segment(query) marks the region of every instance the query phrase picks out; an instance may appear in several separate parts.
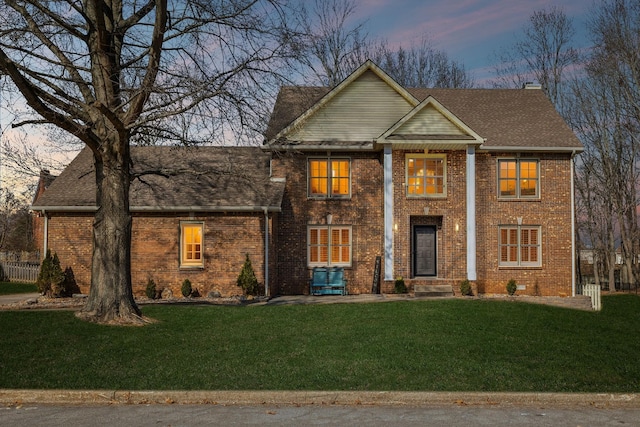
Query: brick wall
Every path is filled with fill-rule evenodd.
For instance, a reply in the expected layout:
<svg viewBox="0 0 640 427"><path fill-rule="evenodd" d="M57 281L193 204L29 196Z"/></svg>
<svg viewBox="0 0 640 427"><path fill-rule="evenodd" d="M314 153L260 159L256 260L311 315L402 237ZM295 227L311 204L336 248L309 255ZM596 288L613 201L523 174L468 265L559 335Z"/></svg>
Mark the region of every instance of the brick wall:
<svg viewBox="0 0 640 427"><path fill-rule="evenodd" d="M506 293L505 287L508 280L512 278L527 289L517 291L518 294L553 296L562 296L571 295L571 281L572 277L571 262L572 252L571 219L571 162L569 154L522 154L521 158L530 157L540 160L540 199L505 201L497 199L497 159L501 155L477 154L477 175L477 230L478 252L477 256L478 276L477 289L482 293ZM522 225L541 225L542 251L542 265L538 268L506 268L498 266L498 225L517 224L518 217L522 218ZM505 152L504 157L513 157Z"/></svg>
<svg viewBox="0 0 640 427"><path fill-rule="evenodd" d="M454 285L466 277L466 181L465 174L466 156L465 151L440 151L430 150L429 154L446 154L446 166L447 184L446 197L430 198L410 198L406 197L405 178L405 153L424 153L424 150L393 150L394 213L394 277L402 276L411 291L415 285L432 284L449 284ZM437 275L432 278L412 278L412 261L411 250L412 230L415 225L434 225L437 229ZM392 289L393 283L389 281L388 286ZM428 213L424 212L428 207Z"/></svg>
<svg viewBox="0 0 640 427"><path fill-rule="evenodd" d="M326 152L298 154L285 153L274 157L272 164L273 176L286 178L287 182L281 213L278 220L277 243L278 293L283 295L292 294L309 294L308 280L311 276L311 270L307 265L307 225L326 225L327 214L332 214L332 225L352 225L352 266L345 269L345 276L348 281L348 292L354 294L371 292L375 257L383 255L383 173L380 153L363 153L344 155L335 152L334 157L349 157L351 161L351 189L352 197L348 200L313 200L307 198L307 157L312 156L327 156Z"/></svg>
<svg viewBox="0 0 640 427"><path fill-rule="evenodd" d="M537 154L533 157L540 161L540 199L504 201L497 198L497 160L501 154L477 153L476 158L476 201L477 281L473 284L475 292L505 294L507 281L512 278L527 288L517 294L540 295L571 295L571 263L570 158L568 154ZM350 200L311 200L307 199L306 168L307 157L324 153L297 153L275 157L273 164L273 174L287 178L287 186L277 234L278 292L284 294L307 294L310 270L306 265L307 224L325 224L327 213L333 214L333 224L353 225L353 267L344 270L349 282L349 291L353 293L370 293L375 255L383 255L384 236L383 207L383 169L380 154L361 154L352 156L352 196ZM405 196L405 153L410 151L393 150L394 211L394 277L402 276L411 291L416 284L449 284L459 294L459 283L467 277L466 246L466 151L430 151L430 153L445 153L447 165L447 196L443 198L410 199ZM540 225L542 234L542 266L537 268L498 268L498 225L517 224L517 217L522 217L524 225ZM411 239L414 225L434 225L437 229L437 276L428 278L412 278ZM382 281L381 292L393 292L393 281Z"/></svg>
<svg viewBox="0 0 640 427"><path fill-rule="evenodd" d="M241 289L236 286L236 281L248 252L259 283L264 284L264 215L260 213L241 214L237 213L221 214L199 216L133 215L131 260L133 290L135 295L144 295L147 283L150 278L154 280L158 289L170 288L175 296L180 296L181 283L188 278L194 287L203 295L213 290L219 291L223 296L242 294ZM92 215L67 215L53 214L49 221L49 248L58 254L63 268L71 267L81 291L85 293L89 291L92 244ZM204 269L181 269L179 265L179 226L181 220L204 221Z"/></svg>

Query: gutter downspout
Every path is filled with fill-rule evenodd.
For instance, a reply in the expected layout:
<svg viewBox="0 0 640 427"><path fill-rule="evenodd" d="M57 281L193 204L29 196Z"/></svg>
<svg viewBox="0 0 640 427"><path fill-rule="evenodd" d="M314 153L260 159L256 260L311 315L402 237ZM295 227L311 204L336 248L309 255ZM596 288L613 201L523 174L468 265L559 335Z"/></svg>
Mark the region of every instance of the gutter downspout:
<svg viewBox="0 0 640 427"><path fill-rule="evenodd" d="M572 252L571 263L571 278L572 296L575 297L576 295L576 235L575 212L575 189L574 178L575 180L574 171L574 158L577 152L574 150L571 155L570 185L571 197L571 248Z"/></svg>
<svg viewBox="0 0 640 427"><path fill-rule="evenodd" d="M44 221L43 240L43 253L41 256L41 260L43 260L46 255L48 248L48 216L45 209L42 212L44 217Z"/></svg>
<svg viewBox="0 0 640 427"><path fill-rule="evenodd" d="M265 296L269 297L269 218L268 209L263 207L265 218L265 227L264 250L264 266L265 288Z"/></svg>

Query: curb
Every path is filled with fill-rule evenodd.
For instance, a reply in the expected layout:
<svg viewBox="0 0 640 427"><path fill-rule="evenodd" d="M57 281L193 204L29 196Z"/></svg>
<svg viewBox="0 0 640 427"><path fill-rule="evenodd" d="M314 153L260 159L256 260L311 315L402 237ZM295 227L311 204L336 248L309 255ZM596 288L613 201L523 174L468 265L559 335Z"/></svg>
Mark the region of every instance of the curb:
<svg viewBox="0 0 640 427"><path fill-rule="evenodd" d="M0 389L0 402L5 406L30 404L77 405L158 404L183 404L246 405L252 406L261 405L297 406L308 405L341 405L345 406L360 405L423 407L436 406L472 406L511 407L515 406L532 407L561 408L593 407L605 409L622 408L640 408L640 394L588 393L515 393L499 392L491 393L469 392L433 392L357 391L132 391L110 390L24 390Z"/></svg>

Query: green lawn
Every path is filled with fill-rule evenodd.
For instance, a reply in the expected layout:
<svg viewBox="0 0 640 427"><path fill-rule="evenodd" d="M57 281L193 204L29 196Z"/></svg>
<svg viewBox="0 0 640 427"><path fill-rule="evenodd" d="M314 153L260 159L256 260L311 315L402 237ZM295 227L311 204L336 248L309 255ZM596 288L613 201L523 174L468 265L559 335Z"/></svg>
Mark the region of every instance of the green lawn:
<svg viewBox="0 0 640 427"><path fill-rule="evenodd" d="M70 311L40 311L0 312L0 388L143 389L350 390L497 391L572 392L640 392L640 296L625 295L604 297L603 310L599 313L507 301L460 299L380 303L294 306L251 306L247 307L154 305L144 307L144 313L159 322L143 327L112 327L80 322Z"/></svg>
<svg viewBox="0 0 640 427"><path fill-rule="evenodd" d="M37 284L29 283L5 282L0 282L0 295L5 295L25 293L29 293L38 292Z"/></svg>

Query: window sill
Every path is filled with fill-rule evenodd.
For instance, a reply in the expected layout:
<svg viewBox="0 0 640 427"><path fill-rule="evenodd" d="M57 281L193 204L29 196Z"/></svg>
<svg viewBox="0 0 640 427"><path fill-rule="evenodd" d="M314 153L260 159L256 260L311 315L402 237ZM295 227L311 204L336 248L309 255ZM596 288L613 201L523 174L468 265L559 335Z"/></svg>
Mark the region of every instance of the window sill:
<svg viewBox="0 0 640 427"><path fill-rule="evenodd" d="M438 200L445 200L447 199L447 195L424 195L426 196L418 195L408 195L405 197L409 200L423 200L427 199Z"/></svg>
<svg viewBox="0 0 640 427"><path fill-rule="evenodd" d="M499 271L500 270L526 270L524 269L533 270L541 270L544 268L541 266L498 266Z"/></svg>
<svg viewBox="0 0 640 427"><path fill-rule="evenodd" d="M191 266L189 265L181 265L180 267L179 265L179 270L183 271L187 271L192 270L190 271L200 270L204 270L204 265Z"/></svg>

